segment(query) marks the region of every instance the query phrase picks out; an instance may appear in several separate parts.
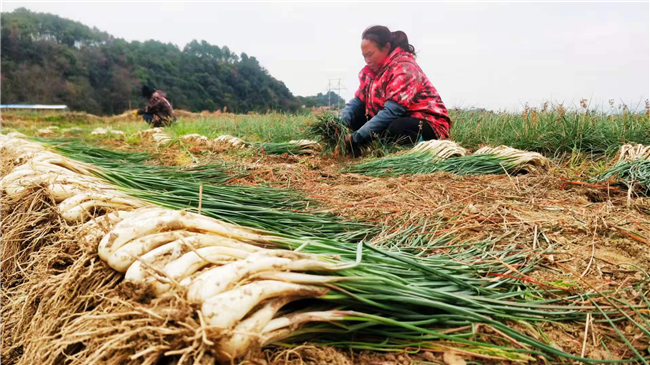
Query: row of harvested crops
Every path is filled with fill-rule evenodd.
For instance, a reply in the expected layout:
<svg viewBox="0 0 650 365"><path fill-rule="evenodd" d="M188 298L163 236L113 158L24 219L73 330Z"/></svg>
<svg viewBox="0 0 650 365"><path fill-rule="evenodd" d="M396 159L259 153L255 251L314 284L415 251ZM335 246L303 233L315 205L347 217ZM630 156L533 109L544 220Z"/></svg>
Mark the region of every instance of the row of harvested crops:
<svg viewBox="0 0 650 365"><path fill-rule="evenodd" d="M222 147L236 149L252 148L268 154L282 154L286 153L296 155L315 154L321 151L320 145L315 141L303 139L304 140L292 140L288 142L273 143L269 142L247 142L237 137L229 135L222 135L214 139L209 139L208 137L197 134L188 134L181 137L182 141L196 148L201 148L210 149ZM159 127L139 132L141 137L151 137L157 145L162 146L170 143L174 140Z"/></svg>
<svg viewBox="0 0 650 365"><path fill-rule="evenodd" d="M505 173L528 172L547 169L551 165L550 161L539 153L518 150L507 146L489 147L484 147L476 151L473 155L469 155L466 149L452 141L440 140L433 140L418 143L414 148L372 161L356 164L350 167L347 171L376 176L432 173L438 171L444 171L462 174L500 174ZM321 152L322 148L317 141L307 140L297 140L281 143L248 143L239 138L228 135L223 135L213 140L198 134L189 134L181 137L184 142L198 148L212 148L220 146L237 149L252 147L269 154L315 154ZM140 132L141 136L151 136L158 145L169 144L173 140L160 127Z"/></svg>
<svg viewBox="0 0 650 365"><path fill-rule="evenodd" d="M452 141L440 141L434 140L419 143L413 148L368 161L352 164L346 171L375 176L395 176L411 174L426 174L441 171L462 175L503 174L529 173L535 170L545 171L552 166L552 162L539 153L519 150L506 146L491 147L485 146L471 154L464 148ZM224 135L212 140L199 134L189 134L179 137L183 143L200 149L230 148L234 149L253 148L265 154L282 154L286 153L295 155L316 154L324 150L316 140L296 140L279 143L250 143L234 136ZM617 166L592 179L599 182L615 180L633 190L639 190L645 195L648 191L646 165L648 146L639 145L623 145L619 154L619 162ZM343 131L339 121L334 121L323 117L320 122L312 126L312 134L320 136L326 145L336 144ZM165 146L176 141L161 128L153 128L138 133L141 138L151 138L158 146ZM110 129L97 128L90 134L97 135L125 135L120 131L114 131ZM54 133L56 127L48 127L38 131L40 135L49 135ZM326 136L332 133L338 137Z"/></svg>
<svg viewBox="0 0 650 365"><path fill-rule="evenodd" d="M380 158L353 164L345 171L375 176L395 176L413 174L426 174L441 171L463 175L504 174L528 173L534 171L546 171L552 166L552 162L539 153L519 150L506 146L491 147L485 146L471 154L456 142L432 140L418 143L415 147ZM627 186L631 193L637 191L644 195L650 194L650 169L649 165L650 146L639 144L626 144L620 147L616 165L591 180L595 182L605 182ZM239 138L228 135L223 135L213 140L197 134L189 134L181 137L182 141L196 148L210 149L220 147L240 149L250 147L269 154L315 154L321 152L322 148L318 142L310 140L298 140L280 143L248 143ZM168 144L174 141L160 127L138 132L142 138L151 138L160 146ZM340 123L324 118L314 132L320 134L326 144L333 142L326 137L327 133L340 133ZM123 134L123 132L97 128L92 134ZM53 133L55 127L49 127L38 131L45 135Z"/></svg>
<svg viewBox="0 0 650 365"><path fill-rule="evenodd" d="M551 161L539 153L519 150L506 146L492 147L488 146L482 147L471 154L463 147L452 141L434 141L419 142L415 147L382 157L352 164L346 171L373 176L395 176L415 174L426 174L442 171L461 175L506 174L526 173L536 170L546 171L553 165ZM626 144L620 147L618 164L592 180L599 182L605 182L629 186L630 194L634 190L646 195L650 194L650 169L648 159L650 152L650 146L639 144ZM332 114L323 114L310 124L308 131L311 135L319 137L321 143L331 150L345 155L344 136L351 131L341 119Z"/></svg>
<svg viewBox="0 0 650 365"><path fill-rule="evenodd" d="M515 149L504 145L495 147L485 146L471 154L464 148L455 142L446 140L432 140L418 143L414 147L384 157L352 164L345 171L374 176L396 176L414 174L427 174L441 171L463 175L508 174L528 173L536 171L546 171L553 166L552 161L539 153ZM645 195L650 194L650 168L648 164L650 153L650 146L626 144L620 147L617 164L592 180L596 181L616 183L628 186L630 191L636 190ZM206 137L196 134L182 136L183 141L196 147L210 148L221 146L238 149L252 147L269 154L317 154L323 150L318 142L310 140L300 140L281 143L248 143L236 137L225 135L219 137L212 141ZM141 133L152 134L156 143L168 143L172 141L161 129L152 129Z"/></svg>
<svg viewBox="0 0 650 365"><path fill-rule="evenodd" d="M439 352L454 350L473 357L498 361L527 361L560 357L587 361L542 340L531 325L529 330L515 329L514 323L584 321L588 314L604 325L627 321L640 333L647 336L648 300L628 304L627 297L647 294L647 279L610 294L614 299L595 293L567 292L560 288L539 289L523 280L540 253L512 246L495 252L491 242L476 244L473 248L424 257L405 251L386 251L362 241L352 243L289 230L279 226L293 224L279 220L268 209L257 217L256 224L270 229L272 220L281 233L249 228L214 219L220 216L238 218L224 211L239 208L222 206L209 217L179 209L187 206L170 204L168 199L157 200L155 196L167 194L152 184L151 170L119 175L108 163L102 167L66 158L37 143L5 136L0 141L4 159L1 185L3 205L3 361L10 363L155 363L168 356L180 363L228 362L266 346L310 341L344 347L384 350L415 348ZM646 361L640 349L630 346L638 361ZM172 179L163 189L188 182Z"/></svg>
<svg viewBox="0 0 650 365"><path fill-rule="evenodd" d="M321 152L321 147L317 141L304 139L300 140L293 140L286 142L246 142L240 138L229 135L222 135L213 139L194 133L181 136L178 140L193 147L206 150L223 148L240 149L251 148L266 154L278 154L309 155ZM165 132L163 128L153 128L138 132L138 137L145 139L151 139L155 142L157 146L166 146L177 140ZM82 130L78 128L68 128L60 130L55 126L49 126L36 131L36 136L47 137L52 136L59 132L64 133L80 133ZM126 138L125 132L108 128L103 128L99 127L91 131L90 135L95 136L108 136L116 138Z"/></svg>
<svg viewBox="0 0 650 365"><path fill-rule="evenodd" d="M354 164L349 167L347 171L373 176L394 176L414 174L427 174L441 171L463 175L504 174L530 173L536 171L545 172L553 165L551 161L539 153L519 150L507 146L489 147L483 147L470 154L464 148L452 141L443 141L433 140L419 143L414 147L388 156ZM601 174L593 178L594 182L602 182L627 186L630 192L635 191L643 195L650 195L650 146L639 144L625 144L620 148L613 166Z"/></svg>

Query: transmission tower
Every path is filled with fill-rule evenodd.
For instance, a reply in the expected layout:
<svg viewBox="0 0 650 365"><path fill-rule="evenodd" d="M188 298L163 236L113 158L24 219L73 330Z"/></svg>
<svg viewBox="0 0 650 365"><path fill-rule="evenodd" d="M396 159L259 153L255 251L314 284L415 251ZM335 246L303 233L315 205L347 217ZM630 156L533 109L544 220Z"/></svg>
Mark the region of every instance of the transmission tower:
<svg viewBox="0 0 650 365"><path fill-rule="evenodd" d="M341 78L337 78L335 79L329 79L328 82L327 92L328 96L328 107L331 108L331 91L337 90L337 98L336 102L337 104L337 108L340 109L341 94L341 90L345 90L348 88L343 87L341 83ZM332 81L336 81L336 85L332 85Z"/></svg>

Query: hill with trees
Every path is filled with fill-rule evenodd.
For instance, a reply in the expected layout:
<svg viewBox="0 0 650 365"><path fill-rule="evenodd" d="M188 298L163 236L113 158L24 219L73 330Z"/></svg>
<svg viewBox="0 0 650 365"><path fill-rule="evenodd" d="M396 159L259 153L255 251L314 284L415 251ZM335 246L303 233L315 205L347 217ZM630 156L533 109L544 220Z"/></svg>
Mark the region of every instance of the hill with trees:
<svg viewBox="0 0 650 365"><path fill-rule="evenodd" d="M95 114L117 114L144 104L140 91L141 84L149 84L165 91L175 108L196 111L226 110L239 113L275 110L292 112L307 104L316 103L312 98L322 101L322 97L307 97L308 103L292 94L284 83L274 78L259 63L256 58L243 53L236 55L227 46L219 47L196 39L180 50L176 45L152 40L128 42L86 25L51 14L31 12L23 7L10 13L1 13L1 28L2 104L66 104L73 110L80 110Z"/></svg>

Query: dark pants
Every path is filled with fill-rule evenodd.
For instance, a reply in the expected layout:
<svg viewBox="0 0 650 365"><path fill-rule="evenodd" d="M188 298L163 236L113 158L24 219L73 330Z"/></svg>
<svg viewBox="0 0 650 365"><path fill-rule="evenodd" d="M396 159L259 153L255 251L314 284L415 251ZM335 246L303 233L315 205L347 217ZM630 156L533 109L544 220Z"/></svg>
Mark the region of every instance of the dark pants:
<svg viewBox="0 0 650 365"><path fill-rule="evenodd" d="M424 140L438 139L431 125L425 120L408 117L400 117L391 122L381 136L381 138L387 141L402 144L414 144L418 142L421 135ZM351 129L355 131L361 128L368 120L363 116L351 122Z"/></svg>
<svg viewBox="0 0 650 365"><path fill-rule="evenodd" d="M142 116L146 123L150 125L155 128L167 127L171 124L172 120L160 118L161 117L157 117L153 114L143 113Z"/></svg>

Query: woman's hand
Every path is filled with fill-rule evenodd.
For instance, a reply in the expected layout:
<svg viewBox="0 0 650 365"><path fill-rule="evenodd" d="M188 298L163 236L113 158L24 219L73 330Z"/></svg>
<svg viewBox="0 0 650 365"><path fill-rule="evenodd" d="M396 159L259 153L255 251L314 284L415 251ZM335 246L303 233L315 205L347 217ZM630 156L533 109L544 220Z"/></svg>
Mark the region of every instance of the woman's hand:
<svg viewBox="0 0 650 365"><path fill-rule="evenodd" d="M352 146L352 134L346 134L344 138L344 145L346 149L347 150L351 150Z"/></svg>

